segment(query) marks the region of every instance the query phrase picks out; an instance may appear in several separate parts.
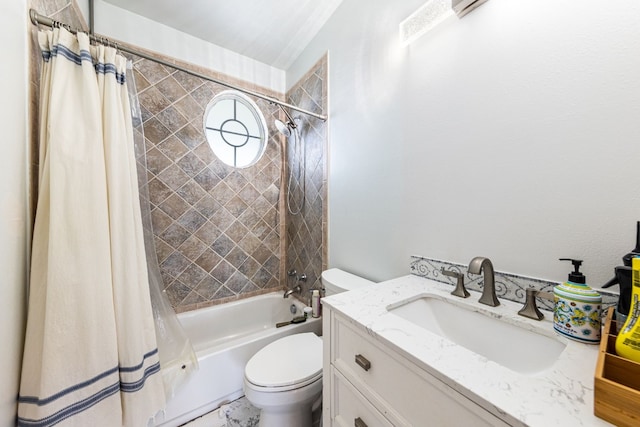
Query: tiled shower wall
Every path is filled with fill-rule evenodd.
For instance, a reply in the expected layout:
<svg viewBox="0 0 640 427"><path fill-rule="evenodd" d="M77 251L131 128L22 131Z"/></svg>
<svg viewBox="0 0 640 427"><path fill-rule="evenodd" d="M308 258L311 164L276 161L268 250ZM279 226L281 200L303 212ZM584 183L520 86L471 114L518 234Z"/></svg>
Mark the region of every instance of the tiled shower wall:
<svg viewBox="0 0 640 427"><path fill-rule="evenodd" d="M281 196L282 142L272 123L279 113L278 108L262 100L254 99L269 124L269 141L264 156L253 166L243 169L236 169L221 162L212 152L206 140L202 125L205 108L214 95L227 89L219 85L144 59L134 61L134 70L145 133L151 212L156 250L166 293L175 309L181 311L261 293L281 288Z"/></svg>
<svg viewBox="0 0 640 427"><path fill-rule="evenodd" d="M320 120L294 111L292 115L296 120L300 136L300 141L289 138L287 148L287 174L294 173L289 194L284 196L290 198L289 203L295 213L301 205L302 193L304 189L305 201L301 214L293 215L286 210L287 234L287 270L296 270L298 276L304 273L307 277L307 282L296 282L296 277L290 277L287 284L291 288L297 284L301 284L303 301L308 301L310 289L321 289L320 274L327 266L327 123ZM327 92L328 58L325 54L300 81L287 92L287 102L318 114L327 114ZM301 142L303 146L295 146L296 142ZM284 178L288 181L289 175Z"/></svg>

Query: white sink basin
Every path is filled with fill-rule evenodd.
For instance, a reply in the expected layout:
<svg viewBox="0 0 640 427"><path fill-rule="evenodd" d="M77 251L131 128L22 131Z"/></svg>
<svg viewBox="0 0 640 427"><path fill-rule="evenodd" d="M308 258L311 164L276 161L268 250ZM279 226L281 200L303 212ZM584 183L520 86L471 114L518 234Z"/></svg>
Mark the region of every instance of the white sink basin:
<svg viewBox="0 0 640 427"><path fill-rule="evenodd" d="M387 308L390 313L451 341L490 360L519 373L530 374L542 371L552 366L566 347L566 343L557 338L541 334L512 324L484 312L476 311L471 307L463 306L435 297L426 296L391 306Z"/></svg>

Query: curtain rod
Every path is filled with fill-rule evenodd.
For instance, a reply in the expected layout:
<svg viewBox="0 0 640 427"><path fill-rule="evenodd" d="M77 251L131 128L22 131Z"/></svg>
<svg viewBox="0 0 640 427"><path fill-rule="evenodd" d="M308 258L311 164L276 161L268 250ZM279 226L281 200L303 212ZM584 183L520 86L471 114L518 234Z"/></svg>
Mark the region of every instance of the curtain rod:
<svg viewBox="0 0 640 427"><path fill-rule="evenodd" d="M105 37L93 34L88 34L90 40L100 43L116 47L117 49L181 71L196 77L216 83L221 85L267 101L274 104L317 118L323 121L327 121L327 116L321 115L278 100L272 97L256 92L235 86L194 71L189 70L180 66L148 54L113 41ZM29 12L31 22L35 25L42 25L53 28L56 27L62 27L74 34L83 31L71 27L68 25L40 14L32 8Z"/></svg>

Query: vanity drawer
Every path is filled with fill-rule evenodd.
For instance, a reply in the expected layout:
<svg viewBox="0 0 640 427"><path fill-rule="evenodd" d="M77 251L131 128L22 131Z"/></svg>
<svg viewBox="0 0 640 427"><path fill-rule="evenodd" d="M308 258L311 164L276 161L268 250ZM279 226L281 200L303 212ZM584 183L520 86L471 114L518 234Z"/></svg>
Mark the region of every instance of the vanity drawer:
<svg viewBox="0 0 640 427"><path fill-rule="evenodd" d="M366 332L356 329L336 314L333 318L332 332L333 336L331 358L333 365L383 414L396 426L418 426L427 421L429 426L508 426L504 422L439 380L420 369L411 362L381 344L366 336Z"/></svg>
<svg viewBox="0 0 640 427"><path fill-rule="evenodd" d="M332 396L332 418L334 427L393 427L393 425L364 398L345 377L332 367L331 371L333 391Z"/></svg>

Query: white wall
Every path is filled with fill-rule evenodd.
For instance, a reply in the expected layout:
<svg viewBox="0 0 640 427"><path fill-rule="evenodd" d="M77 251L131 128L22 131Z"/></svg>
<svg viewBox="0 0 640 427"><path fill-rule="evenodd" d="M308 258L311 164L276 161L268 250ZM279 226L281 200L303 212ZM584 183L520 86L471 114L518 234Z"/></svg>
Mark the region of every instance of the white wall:
<svg viewBox="0 0 640 427"><path fill-rule="evenodd" d="M398 46L398 23L423 4L423 0L392 2L381 0L346 0L289 71L286 84L291 85L328 49L330 53L330 199L329 263L380 281L408 273L409 255L416 254L467 264L476 254L491 257L497 270L562 281L571 267L556 260L560 257L584 258L588 282L597 287L611 277L622 256L634 248L636 223L640 218L640 3L634 0L620 0L614 6L599 0L491 0L461 20L452 19L407 47Z"/></svg>
<svg viewBox="0 0 640 427"><path fill-rule="evenodd" d="M3 74L0 80L0 91L3 95L3 100L0 104L0 127L3 132L2 154L0 158L0 269L2 276L0 283L0 301L2 305L0 312L0 366L2 370L0 385L0 426L15 426L16 398L18 392L25 319L26 271L26 217L27 213L26 198L26 177L27 79L27 23L26 0L5 2L0 9L0 32L2 39L8 41L3 47Z"/></svg>
<svg viewBox="0 0 640 427"><path fill-rule="evenodd" d="M256 84L261 87L273 90L279 93L285 93L285 72L281 70L205 41L100 0L95 0L94 13L95 32L106 36L160 53L164 55L197 65ZM88 4L79 5L88 22Z"/></svg>

